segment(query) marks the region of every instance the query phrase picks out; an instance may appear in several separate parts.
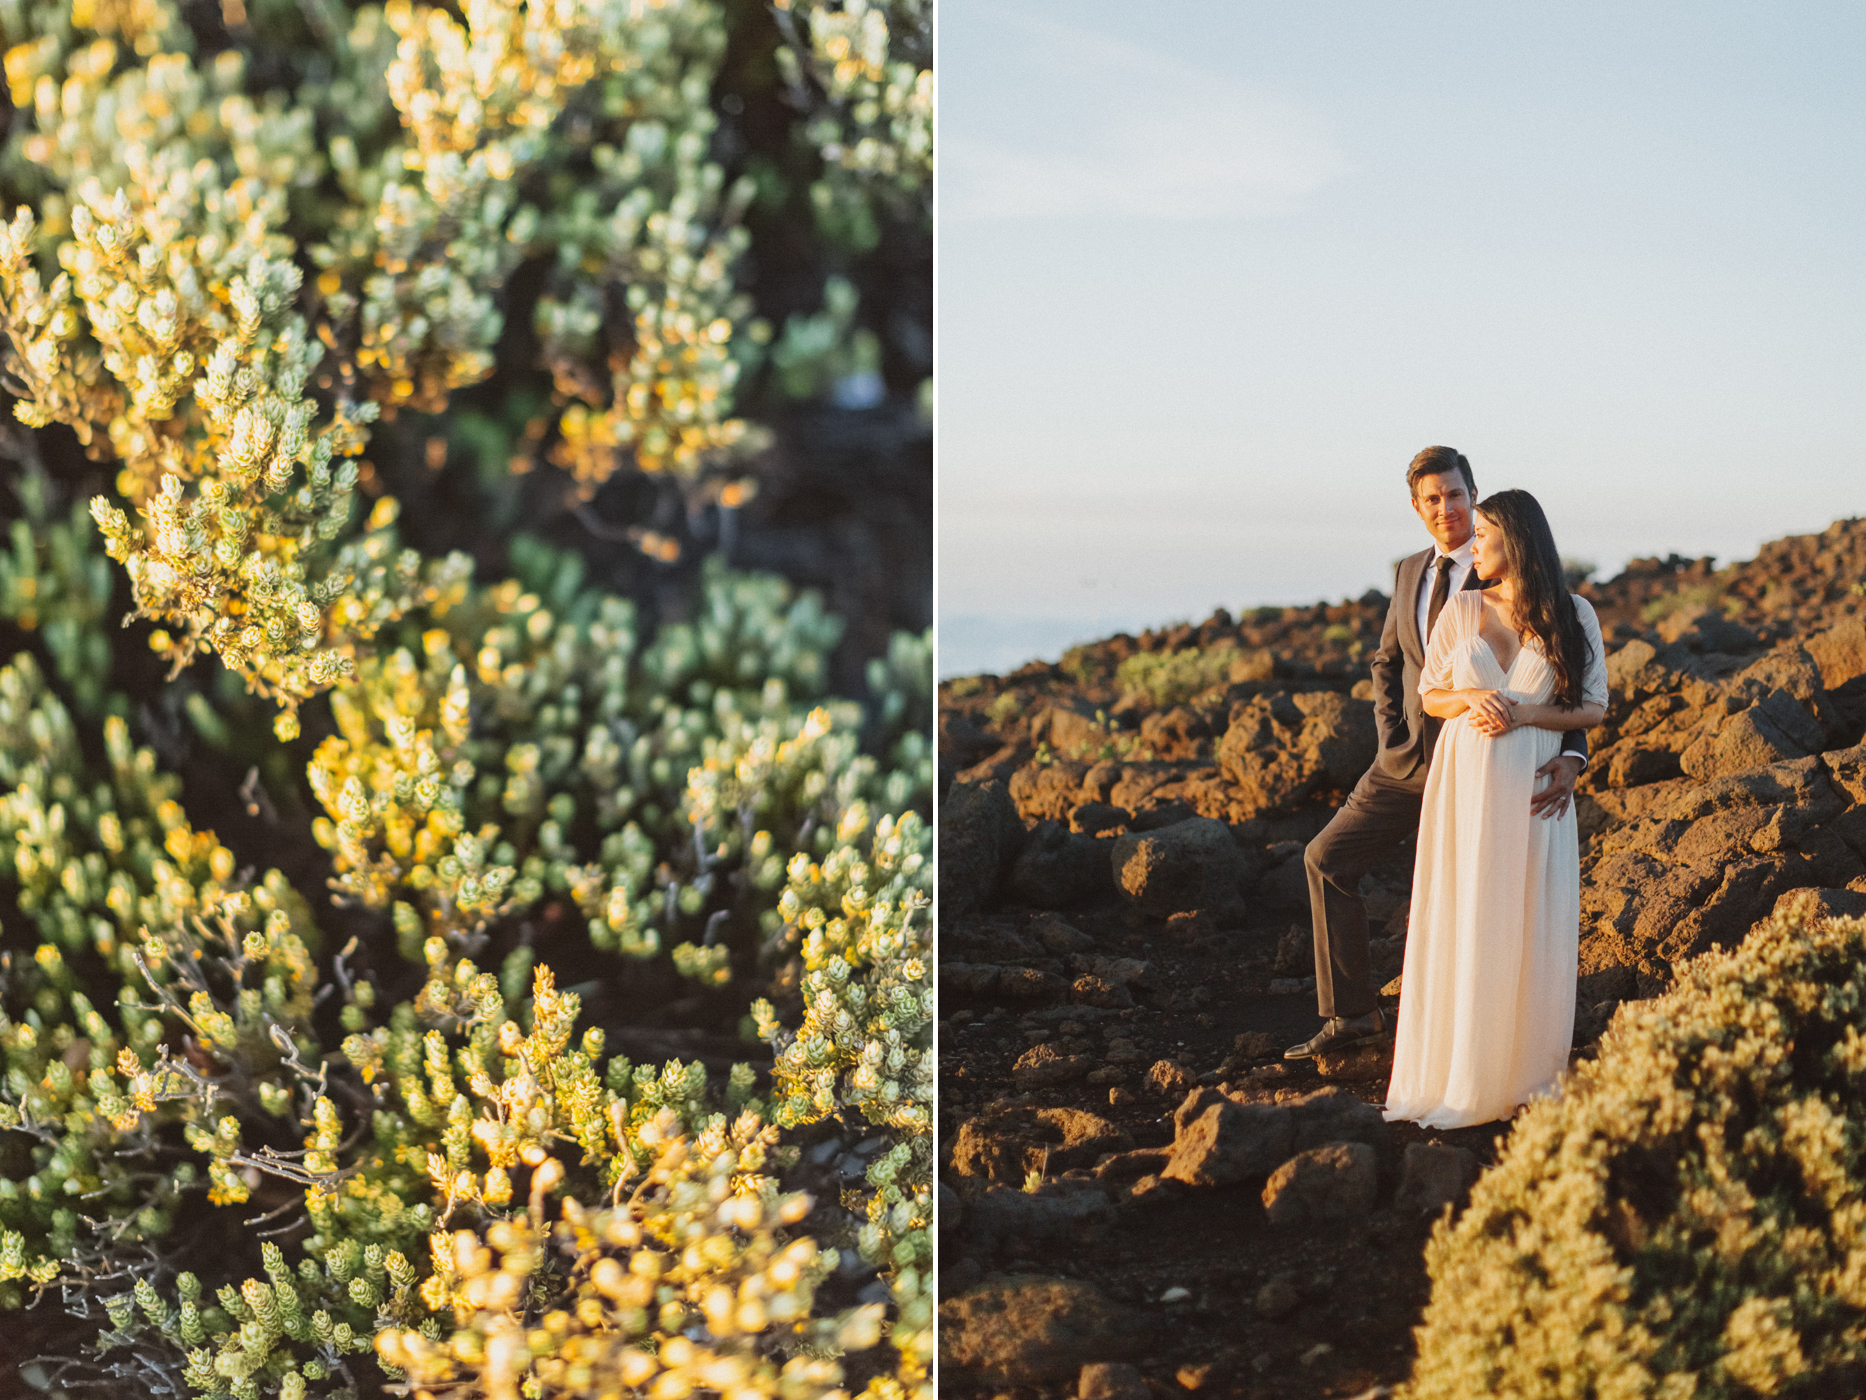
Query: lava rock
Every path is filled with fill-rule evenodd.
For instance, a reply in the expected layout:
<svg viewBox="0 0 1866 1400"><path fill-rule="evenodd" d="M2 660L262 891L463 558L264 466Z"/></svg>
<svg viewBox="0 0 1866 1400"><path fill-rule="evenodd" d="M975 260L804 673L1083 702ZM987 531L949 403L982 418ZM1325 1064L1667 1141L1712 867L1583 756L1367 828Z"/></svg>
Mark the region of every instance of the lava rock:
<svg viewBox="0 0 1866 1400"><path fill-rule="evenodd" d="M1082 1366L1096 1361L1116 1359L1129 1352L1137 1339L1128 1314L1087 1281L1027 1275L995 1276L940 1304L938 1341L940 1368L957 1382L992 1387L1030 1386L1059 1381L1078 1375Z"/></svg>
<svg viewBox="0 0 1866 1400"><path fill-rule="evenodd" d="M1226 824L1211 818L1194 818L1148 832L1131 832L1116 839L1111 852L1113 875L1120 894L1139 911L1162 917L1185 910L1240 904L1240 881L1248 874L1249 865Z"/></svg>
<svg viewBox="0 0 1866 1400"><path fill-rule="evenodd" d="M1148 1207L1170 1203L1181 1199L1191 1188L1187 1183L1167 1176L1148 1174L1137 1179L1127 1190L1124 1200L1130 1207Z"/></svg>
<svg viewBox="0 0 1866 1400"><path fill-rule="evenodd" d="M1084 1077L1095 1066L1089 1057L1082 1055L1064 1055L1051 1045L1046 1043L1033 1046L1014 1063L1012 1074L1013 1083L1020 1092L1063 1083Z"/></svg>
<svg viewBox="0 0 1866 1400"><path fill-rule="evenodd" d="M1054 914L1045 914L1032 922L1029 930L1050 953L1060 956L1090 951L1095 945L1095 939Z"/></svg>
<svg viewBox="0 0 1866 1400"><path fill-rule="evenodd" d="M1477 1160L1467 1149L1449 1144L1414 1142L1407 1145L1401 1161L1401 1179L1394 1198L1394 1209L1403 1212L1436 1215L1447 1206L1454 1206L1462 1200L1477 1173Z"/></svg>
<svg viewBox="0 0 1866 1400"><path fill-rule="evenodd" d="M1635 787L1677 778L1683 774L1679 753L1673 749L1649 744L1632 744L1614 749L1608 764L1608 786L1615 788Z"/></svg>
<svg viewBox="0 0 1866 1400"><path fill-rule="evenodd" d="M1032 743L1048 742L1054 752L1066 761L1082 756L1098 759L1110 739L1108 729L1093 707L1083 703L1062 703L1053 705L1031 721Z"/></svg>
<svg viewBox="0 0 1866 1400"><path fill-rule="evenodd" d="M1112 1010L1119 1010L1134 1006L1133 996L1124 984L1090 973L1077 978L1071 987L1071 998L1073 1002L1083 1005Z"/></svg>
<svg viewBox="0 0 1866 1400"><path fill-rule="evenodd" d="M959 771L969 768L1001 748L1001 740L983 729L967 716L942 710L938 726L938 745L941 791L947 790Z"/></svg>
<svg viewBox="0 0 1866 1400"><path fill-rule="evenodd" d="M1097 956L1084 963L1074 964L1077 971L1101 977L1113 983L1125 986L1145 986L1152 970L1152 964L1141 959L1122 957Z"/></svg>
<svg viewBox="0 0 1866 1400"><path fill-rule="evenodd" d="M1034 968L953 962L940 965L938 971L940 992L943 999L952 1004L967 1005L983 1003L1056 1003L1067 999L1069 983L1056 974Z"/></svg>
<svg viewBox="0 0 1866 1400"><path fill-rule="evenodd" d="M1754 630L1729 620L1719 611L1702 605L1679 609L1661 620L1656 629L1661 639L1668 643L1678 643L1696 652L1741 653L1758 649L1761 641Z"/></svg>
<svg viewBox="0 0 1866 1400"><path fill-rule="evenodd" d="M1278 1053L1277 1039L1266 1033L1260 1032L1243 1032L1234 1037L1233 1054L1242 1060L1261 1060L1270 1058Z"/></svg>
<svg viewBox="0 0 1866 1400"><path fill-rule="evenodd" d="M1009 896L1023 904L1047 909L1070 907L1100 899L1110 892L1111 880L1105 846L1092 837L1074 834L1059 821L1045 819L1032 830L1010 868L1007 884Z"/></svg>
<svg viewBox="0 0 1866 1400"><path fill-rule="evenodd" d="M1822 727L1794 697L1784 690L1777 690L1731 719L1713 736L1707 735L1686 748L1679 760L1683 771L1694 778L1707 779L1816 754L1825 746Z"/></svg>
<svg viewBox="0 0 1866 1400"><path fill-rule="evenodd" d="M1316 1071L1324 1080L1354 1082L1389 1078L1392 1070L1394 1046L1391 1037L1382 1037L1377 1040L1366 1042L1335 1052L1318 1055L1312 1060Z"/></svg>
<svg viewBox="0 0 1866 1400"><path fill-rule="evenodd" d="M1821 685L1828 691L1838 691L1866 675L1866 617L1857 615L1830 628L1810 635L1805 641L1806 650L1819 668Z"/></svg>
<svg viewBox="0 0 1866 1400"><path fill-rule="evenodd" d="M1300 1151L1330 1142L1351 1141L1363 1143L1384 1157L1391 1153L1392 1129L1377 1106L1364 1102L1347 1090L1331 1087L1287 1099L1284 1105L1292 1115L1295 1150Z"/></svg>
<svg viewBox="0 0 1866 1400"><path fill-rule="evenodd" d="M1140 1371L1131 1365L1123 1363L1092 1363L1082 1367L1077 1382L1077 1400L1151 1400L1151 1393Z"/></svg>
<svg viewBox="0 0 1866 1400"><path fill-rule="evenodd" d="M1377 1167L1375 1150L1363 1142L1335 1142L1306 1150L1277 1167L1264 1188L1262 1198L1269 1221L1278 1226L1347 1219L1368 1213L1373 1207L1377 1190Z"/></svg>
<svg viewBox="0 0 1866 1400"><path fill-rule="evenodd" d="M1273 966L1276 972L1285 976L1298 976L1310 974L1315 966L1314 937L1310 928L1292 923L1278 939Z"/></svg>
<svg viewBox="0 0 1866 1400"><path fill-rule="evenodd" d="M968 1202L965 1219L966 1236L983 1251L1072 1238L1106 1227L1112 1221L1112 1208L1105 1188L1099 1181L1070 1178L1044 1183L1035 1192L996 1184Z"/></svg>
<svg viewBox="0 0 1866 1400"><path fill-rule="evenodd" d="M1175 1137L1182 1133L1187 1125L1203 1115L1209 1108L1228 1101L1227 1096L1214 1087L1202 1086L1191 1089L1174 1111L1173 1118Z"/></svg>
<svg viewBox="0 0 1866 1400"><path fill-rule="evenodd" d="M1133 819L1128 811L1103 801L1093 800L1077 804L1069 813L1069 824L1072 832L1093 837L1115 836L1125 833Z"/></svg>
<svg viewBox="0 0 1866 1400"><path fill-rule="evenodd" d="M1087 771L1087 764L1067 762L1029 764L1017 770L1009 780L1008 793L1025 823L1065 819L1079 800L1081 781Z"/></svg>
<svg viewBox="0 0 1866 1400"><path fill-rule="evenodd" d="M1779 917L1804 901L1810 901L1812 906L1808 912L1810 918L1816 920L1832 918L1854 918L1866 916L1866 892L1849 888L1801 888L1788 891L1778 897L1769 917Z"/></svg>
<svg viewBox="0 0 1866 1400"><path fill-rule="evenodd" d="M938 1182L937 1187L937 1213L939 1238L943 1249L956 1233L964 1218L964 1204L960 1197L945 1182Z"/></svg>
<svg viewBox="0 0 1866 1400"><path fill-rule="evenodd" d="M1266 1175L1288 1158L1295 1140L1295 1123L1289 1108L1272 1105L1242 1105L1228 1101L1208 1108L1176 1135L1171 1158L1163 1177L1196 1186L1220 1186Z"/></svg>
<svg viewBox="0 0 1866 1400"><path fill-rule="evenodd" d="M1091 1165L1107 1153L1125 1151L1133 1145L1129 1133L1104 1118L1075 1108L1016 1108L996 1110L964 1120L953 1138L949 1157L953 1171L959 1178L984 1180L1012 1186L1020 1186L1032 1170L1053 1174Z"/></svg>
<svg viewBox="0 0 1866 1400"><path fill-rule="evenodd" d="M1195 710L1183 705L1145 716L1141 726L1141 740L1161 761L1196 760L1205 757L1210 751L1211 726L1205 717Z"/></svg>
<svg viewBox="0 0 1866 1400"><path fill-rule="evenodd" d="M1375 759L1378 743L1373 704L1331 691L1262 695L1233 707L1229 725L1215 752L1219 767L1238 794L1242 811L1251 815L1292 809L1321 785L1349 790Z"/></svg>
<svg viewBox="0 0 1866 1400"><path fill-rule="evenodd" d="M1132 1040L1124 1037L1111 1037L1104 1055L1105 1060L1112 1064L1127 1064L1138 1060L1142 1053Z"/></svg>
<svg viewBox="0 0 1866 1400"><path fill-rule="evenodd" d="M1158 1175L1166 1169L1171 1157L1170 1152L1154 1149L1137 1149L1109 1155L1095 1166L1094 1175L1099 1180L1112 1183L1132 1182L1149 1175Z"/></svg>
<svg viewBox="0 0 1866 1400"><path fill-rule="evenodd" d="M938 885L942 909L948 916L971 912L988 904L995 894L1002 870L1014 857L1024 838L1024 827L1004 784L994 781L955 784L940 805Z"/></svg>
<svg viewBox="0 0 1866 1400"><path fill-rule="evenodd" d="M1162 1097L1176 1098L1186 1093L1196 1085L1197 1077L1186 1067L1174 1061L1163 1059L1155 1063L1148 1071L1145 1082L1150 1091Z"/></svg>

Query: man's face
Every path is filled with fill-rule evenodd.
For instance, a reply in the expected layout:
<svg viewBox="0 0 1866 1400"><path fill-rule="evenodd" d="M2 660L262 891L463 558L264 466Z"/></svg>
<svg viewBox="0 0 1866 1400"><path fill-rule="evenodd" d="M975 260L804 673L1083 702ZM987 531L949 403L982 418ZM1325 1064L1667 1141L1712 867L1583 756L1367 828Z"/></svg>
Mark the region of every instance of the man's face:
<svg viewBox="0 0 1866 1400"><path fill-rule="evenodd" d="M1442 550L1450 552L1459 548L1470 538L1472 530L1472 501L1462 472L1455 468L1446 473L1422 475L1415 483L1412 506Z"/></svg>

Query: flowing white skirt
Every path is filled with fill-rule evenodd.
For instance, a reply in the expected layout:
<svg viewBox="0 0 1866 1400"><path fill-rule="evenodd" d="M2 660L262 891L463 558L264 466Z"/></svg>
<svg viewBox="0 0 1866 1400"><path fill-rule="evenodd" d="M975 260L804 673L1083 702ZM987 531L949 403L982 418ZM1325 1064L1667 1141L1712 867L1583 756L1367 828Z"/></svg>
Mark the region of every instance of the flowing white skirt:
<svg viewBox="0 0 1866 1400"><path fill-rule="evenodd" d="M1531 1098L1553 1090L1567 1063L1572 1036L1579 927L1578 839L1573 804L1559 820L1531 816L1536 769L1559 752L1559 734L1528 727L1494 738L1479 734L1462 715L1443 725L1425 788L1411 900L1393 1068L1384 1115L1442 1129L1503 1119Z"/></svg>

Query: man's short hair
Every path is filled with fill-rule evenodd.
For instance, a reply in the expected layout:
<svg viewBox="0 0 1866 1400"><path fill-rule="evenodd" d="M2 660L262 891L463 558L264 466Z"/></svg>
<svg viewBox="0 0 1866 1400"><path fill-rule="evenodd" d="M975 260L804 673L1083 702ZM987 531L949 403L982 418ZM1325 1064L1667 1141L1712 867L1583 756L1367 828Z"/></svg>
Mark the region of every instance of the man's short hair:
<svg viewBox="0 0 1866 1400"><path fill-rule="evenodd" d="M1426 475L1444 475L1455 469L1462 473L1468 491L1474 502L1476 494L1472 470L1467 458L1458 450L1444 446L1430 446L1418 453L1409 465L1407 476L1409 493L1415 496L1418 479Z"/></svg>

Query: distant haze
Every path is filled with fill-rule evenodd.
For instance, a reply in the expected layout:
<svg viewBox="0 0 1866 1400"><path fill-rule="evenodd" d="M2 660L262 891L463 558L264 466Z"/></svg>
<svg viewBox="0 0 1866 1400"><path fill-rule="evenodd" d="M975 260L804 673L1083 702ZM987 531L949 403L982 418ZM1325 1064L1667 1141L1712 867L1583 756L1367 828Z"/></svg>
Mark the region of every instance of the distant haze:
<svg viewBox="0 0 1866 1400"><path fill-rule="evenodd" d="M1543 500L1563 552L1614 572L1641 554L1750 558L1763 541L1866 512L1866 183L1866 94L1858 80L1866 11L1856 5L1379 3L1344 0L1326 6L1171 0L1148 6L941 0L938 523L941 674L1005 669L1083 639L1263 604L1336 600L1390 587L1393 561L1429 542L1407 506L1402 472L1419 447L1447 442L1470 455L1481 491L1523 486Z"/></svg>

